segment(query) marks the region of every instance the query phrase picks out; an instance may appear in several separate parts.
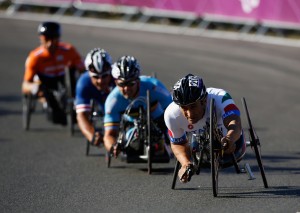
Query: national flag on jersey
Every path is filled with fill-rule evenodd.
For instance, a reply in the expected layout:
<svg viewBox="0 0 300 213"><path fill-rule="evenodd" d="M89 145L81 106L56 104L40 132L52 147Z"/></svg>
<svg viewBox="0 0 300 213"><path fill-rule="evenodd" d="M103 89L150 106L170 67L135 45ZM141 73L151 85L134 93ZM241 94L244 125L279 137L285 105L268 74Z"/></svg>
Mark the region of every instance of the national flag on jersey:
<svg viewBox="0 0 300 213"><path fill-rule="evenodd" d="M238 108L235 104L231 104L227 105L224 109L224 113L222 117L223 119L231 115L236 115L240 116L240 112Z"/></svg>

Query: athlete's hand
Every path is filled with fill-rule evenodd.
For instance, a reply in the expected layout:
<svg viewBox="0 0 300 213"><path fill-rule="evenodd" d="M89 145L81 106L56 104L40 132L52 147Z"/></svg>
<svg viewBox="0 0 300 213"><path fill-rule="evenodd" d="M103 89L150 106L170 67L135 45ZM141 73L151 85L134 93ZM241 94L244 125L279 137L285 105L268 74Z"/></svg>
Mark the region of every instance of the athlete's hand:
<svg viewBox="0 0 300 213"><path fill-rule="evenodd" d="M234 152L236 148L236 146L235 142L233 142L230 140L225 136L226 137L224 137L221 139L221 143L225 146L225 150L224 152L225 154L229 154L234 153Z"/></svg>
<svg viewBox="0 0 300 213"><path fill-rule="evenodd" d="M121 145L118 143L117 143L111 147L111 151L110 151L114 156L116 159L121 151Z"/></svg>
<svg viewBox="0 0 300 213"><path fill-rule="evenodd" d="M95 146L101 146L99 145L103 144L103 136L100 134L101 133L96 131L94 134L92 141L92 144Z"/></svg>
<svg viewBox="0 0 300 213"><path fill-rule="evenodd" d="M183 165L179 171L178 174L179 179L181 183L186 183L190 181L191 177L192 176L194 171L193 170L193 165L191 164L186 164L188 165Z"/></svg>

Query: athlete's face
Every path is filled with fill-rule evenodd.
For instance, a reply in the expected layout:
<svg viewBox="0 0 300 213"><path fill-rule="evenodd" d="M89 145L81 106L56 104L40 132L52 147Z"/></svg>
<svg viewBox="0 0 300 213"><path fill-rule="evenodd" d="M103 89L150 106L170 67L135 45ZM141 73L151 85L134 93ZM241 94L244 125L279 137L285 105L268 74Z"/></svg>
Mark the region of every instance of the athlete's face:
<svg viewBox="0 0 300 213"><path fill-rule="evenodd" d="M198 122L198 121L202 119L205 113L206 103L206 98L205 100L201 100L203 101L198 100L195 102L191 104L184 106L180 106L180 109L183 114L187 119L189 123L194 124Z"/></svg>
<svg viewBox="0 0 300 213"><path fill-rule="evenodd" d="M55 51L57 47L59 42L59 38L48 38L45 36L43 35L41 35L39 36L41 45L45 48L51 53L55 52Z"/></svg>
<svg viewBox="0 0 300 213"><path fill-rule="evenodd" d="M137 79L133 80L124 81L120 80L116 80L116 84L118 87L123 96L127 99L131 99L135 98L138 92L139 86L139 80Z"/></svg>
<svg viewBox="0 0 300 213"><path fill-rule="evenodd" d="M105 91L108 92L110 84L111 79L111 75L109 74L98 75L94 73L90 72L89 72L91 79L92 83L97 89L101 91Z"/></svg>

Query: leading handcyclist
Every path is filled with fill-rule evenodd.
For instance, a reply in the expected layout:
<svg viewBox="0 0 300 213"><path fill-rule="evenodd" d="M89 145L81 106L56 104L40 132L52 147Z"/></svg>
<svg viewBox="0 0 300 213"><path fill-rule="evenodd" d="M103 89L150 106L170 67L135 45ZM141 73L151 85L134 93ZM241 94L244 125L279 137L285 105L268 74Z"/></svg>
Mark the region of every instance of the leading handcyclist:
<svg viewBox="0 0 300 213"><path fill-rule="evenodd" d="M139 63L135 57L126 55L121 57L117 62L113 64L112 71L112 75L115 80L116 86L106 99L105 106L104 128L105 126L104 143L107 151L112 152L116 158L119 153L119 147L117 143L117 139L119 135L121 118L127 107L133 100L139 97L143 97L146 98L148 89L150 91L151 103L151 116L154 122L163 132L167 131L163 118L166 107L171 103L172 99L170 92L158 79L152 77L140 75L141 69Z"/></svg>
<svg viewBox="0 0 300 213"><path fill-rule="evenodd" d="M59 23L55 22L50 22L42 22L38 27L38 34L41 45L30 52L26 60L24 77L22 85L22 94L35 94L40 88L52 112L51 120L56 124L66 125L67 123L66 114L64 109L62 109L61 105L56 99L51 91L59 89L59 84L64 85L65 68L68 67L71 71L73 75L75 71L81 72L85 72L83 60L75 48L71 44L60 42L61 32L61 27ZM33 80L37 75L41 84L41 85ZM72 79L74 88L75 88L75 80L74 75Z"/></svg>
<svg viewBox="0 0 300 213"><path fill-rule="evenodd" d="M198 133L203 132L207 122L209 122L210 101L213 97L216 103L217 119L218 126L224 136L221 140L222 143L228 144L225 150L224 159L231 161L230 155L234 153L238 161L242 158L245 153L246 144L243 136L240 116L240 112L234 101L228 92L222 89L212 88L206 88L201 77L196 76L192 74L188 74L175 83L173 87L173 102L169 105L165 111L164 117L170 138L171 144L171 148L175 156L181 165L178 175L181 182L186 183L190 179L185 170L194 168L190 160L190 149L187 137L186 132Z"/></svg>

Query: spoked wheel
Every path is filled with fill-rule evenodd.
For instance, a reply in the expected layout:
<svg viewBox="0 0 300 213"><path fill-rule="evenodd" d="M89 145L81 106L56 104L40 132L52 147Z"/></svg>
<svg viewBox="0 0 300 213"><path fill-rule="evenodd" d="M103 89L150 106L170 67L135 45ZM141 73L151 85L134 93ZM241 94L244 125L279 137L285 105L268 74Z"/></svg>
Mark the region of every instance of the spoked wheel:
<svg viewBox="0 0 300 213"><path fill-rule="evenodd" d="M74 97L72 89L71 71L70 70L68 67L65 67L65 86L67 94L67 108L66 110L68 122L70 129L70 133L72 137L74 135L74 131L75 117L73 113L74 113L74 109L73 98Z"/></svg>
<svg viewBox="0 0 300 213"><path fill-rule="evenodd" d="M177 179L179 170L180 168L180 163L177 159L176 161L174 171L173 176L171 189L174 189L176 184Z"/></svg>
<svg viewBox="0 0 300 213"><path fill-rule="evenodd" d="M90 143L87 139L86 146L86 156L90 155L89 154L90 147Z"/></svg>
<svg viewBox="0 0 300 213"><path fill-rule="evenodd" d="M75 118L76 120L74 113L73 99L69 99L71 100L68 100L68 107L67 105L68 109L66 110L68 110L67 114L68 120L68 122L70 126L70 132L71 136L73 136L75 131L75 122L76 124Z"/></svg>
<svg viewBox="0 0 300 213"><path fill-rule="evenodd" d="M107 168L110 168L111 164L111 162L112 154L110 152L106 152L106 154L105 159L107 164Z"/></svg>
<svg viewBox="0 0 300 213"><path fill-rule="evenodd" d="M218 147L217 134L216 136L217 121L215 104L215 100L213 98L210 103L210 134L210 143L211 171L212 181L213 193L214 197L216 197L218 193L218 178L220 151L220 144Z"/></svg>
<svg viewBox="0 0 300 213"><path fill-rule="evenodd" d="M150 93L148 89L147 92L147 148L148 162L148 174L151 174L152 172L152 160L153 156L151 144L151 128L150 111Z"/></svg>
<svg viewBox="0 0 300 213"><path fill-rule="evenodd" d="M23 101L22 106L22 114L23 120L22 118L23 122L23 129L27 131L28 130L29 130L31 116L32 108L33 103L32 105L33 98L31 94L27 94L29 95L24 95L23 98L22 103Z"/></svg>
<svg viewBox="0 0 300 213"><path fill-rule="evenodd" d="M247 106L245 98L242 98L242 101L247 118L249 128L249 132L251 141L250 142L252 148L253 146L256 157L257 162L260 170L264 185L265 188L268 188L268 185L267 180L265 174L264 168L262 163L261 154L259 149L258 146L260 146L260 142L259 139L256 134L252 125L252 124Z"/></svg>

